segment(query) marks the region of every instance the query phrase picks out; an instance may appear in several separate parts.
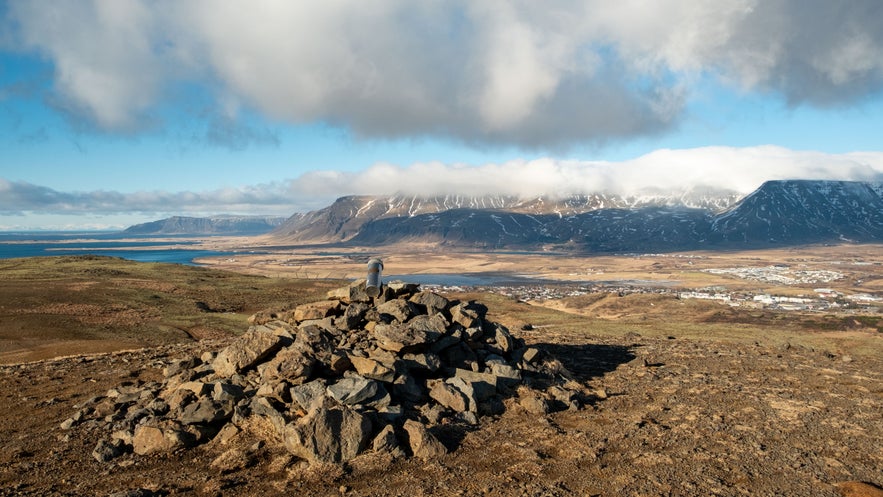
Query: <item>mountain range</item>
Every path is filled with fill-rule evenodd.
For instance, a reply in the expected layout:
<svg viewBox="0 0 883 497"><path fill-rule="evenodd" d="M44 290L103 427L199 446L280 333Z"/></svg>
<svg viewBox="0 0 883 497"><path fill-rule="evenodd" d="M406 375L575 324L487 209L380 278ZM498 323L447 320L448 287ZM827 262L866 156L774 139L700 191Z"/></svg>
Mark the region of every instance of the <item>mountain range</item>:
<svg viewBox="0 0 883 497"><path fill-rule="evenodd" d="M839 242L883 242L883 183L839 181L785 180L767 182L745 197L731 191L695 189L675 193L653 192L630 196L602 194L527 198L500 196L469 197L459 196L347 196L320 210L293 215L269 234L269 239L278 244L334 243L375 246L407 242L435 243L442 246L484 249L566 249L597 252L663 251L726 248L754 248L775 245Z"/></svg>
<svg viewBox="0 0 883 497"><path fill-rule="evenodd" d="M192 217L176 216L160 220L134 225L129 227L122 232L126 234L191 234L198 235L202 234L223 235L257 235L266 233L280 226L287 219L283 217L263 216L227 216L205 217Z"/></svg>

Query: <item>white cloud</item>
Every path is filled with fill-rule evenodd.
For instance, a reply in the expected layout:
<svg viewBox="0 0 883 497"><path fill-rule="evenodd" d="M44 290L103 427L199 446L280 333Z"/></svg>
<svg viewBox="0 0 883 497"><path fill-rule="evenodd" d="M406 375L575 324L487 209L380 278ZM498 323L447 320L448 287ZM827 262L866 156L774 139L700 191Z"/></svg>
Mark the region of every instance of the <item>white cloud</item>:
<svg viewBox="0 0 883 497"><path fill-rule="evenodd" d="M767 180L797 179L883 181L883 152L864 152L845 154L831 154L808 151L795 151L773 146L746 148L710 147L682 150L659 150L632 160L620 162L539 159L473 166L432 162L400 167L388 164L377 164L363 171L348 173L321 171L306 174L291 182L291 188L301 194L313 193L324 196L351 194L392 194L401 192L418 195L460 194L465 195L501 194L527 197L543 195L548 196L601 192L634 194L653 189L668 191L682 191L695 187L710 187L748 194Z"/></svg>
<svg viewBox="0 0 883 497"><path fill-rule="evenodd" d="M43 215L113 215L127 213L158 218L170 215L209 215L225 213L268 215L288 215L324 207L340 196L359 194L363 195L406 194L425 196L456 194L465 196L504 195L525 197L542 196L552 197L583 193L611 192L629 195L650 191L685 192L695 187L708 187L747 194L768 180L794 179L847 180L883 182L883 152L858 152L846 154L831 154L809 151L795 151L773 146L747 148L711 147L682 150L660 150L628 161L614 162L545 159L513 161L475 166L434 162L418 163L403 167L381 162L357 173L329 170L310 172L292 180L199 192L173 192L151 191L125 193L101 191L85 192L62 192L37 185L0 179L0 217Z"/></svg>
<svg viewBox="0 0 883 497"><path fill-rule="evenodd" d="M849 105L883 89L883 8L878 0L831 2L827 0L640 1L568 0L553 2L438 0L321 1L99 0L40 2L12 0L4 25L14 27L20 49L45 54L55 65L54 92L61 105L103 129L128 130L156 124L156 109L173 97L175 85L195 85L210 93L228 119L244 108L287 123L327 121L368 137L442 136L476 144L506 144L550 149L660 132L676 125L684 114L692 80L709 74L748 91L778 92L791 104Z"/></svg>

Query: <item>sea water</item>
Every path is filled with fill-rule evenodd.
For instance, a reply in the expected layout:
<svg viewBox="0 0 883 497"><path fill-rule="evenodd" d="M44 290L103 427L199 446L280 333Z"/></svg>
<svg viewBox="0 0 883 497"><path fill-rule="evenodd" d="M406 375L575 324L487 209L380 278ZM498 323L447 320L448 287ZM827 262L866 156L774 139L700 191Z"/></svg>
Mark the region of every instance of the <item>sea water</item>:
<svg viewBox="0 0 883 497"><path fill-rule="evenodd" d="M195 265L194 259L203 257L232 256L235 252L214 251L187 247L194 246L199 242L188 239L174 240L175 236L164 236L162 241L152 240L144 236L124 235L118 232L0 232L0 259L27 257L73 255L99 255L117 257L140 262L160 262Z"/></svg>

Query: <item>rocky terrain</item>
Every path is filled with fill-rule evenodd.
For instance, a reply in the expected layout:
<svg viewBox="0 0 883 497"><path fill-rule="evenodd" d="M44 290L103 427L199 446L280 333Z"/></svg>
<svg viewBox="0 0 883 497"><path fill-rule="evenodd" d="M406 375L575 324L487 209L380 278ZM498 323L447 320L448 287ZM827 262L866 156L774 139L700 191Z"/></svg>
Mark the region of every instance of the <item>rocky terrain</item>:
<svg viewBox="0 0 883 497"><path fill-rule="evenodd" d="M350 291L327 304L257 313L243 336L103 354L1 366L0 495L601 495L880 495L883 436L883 355L876 353L853 354L836 346L818 348L715 336L704 338L593 333L592 329L535 327L455 296L393 298L385 302L363 302ZM384 386L391 402L374 403L380 394L347 405L332 387L357 376ZM482 400L468 395L459 372L490 377L520 376L521 380L495 389ZM332 412L355 420L354 436L320 438L318 426L351 426L347 423L308 424ZM410 377L425 383L408 397L384 369L412 371ZM275 351L264 355L248 352L249 334L276 337ZM463 354L439 354L439 369L429 370L433 345L445 339ZM299 394L318 377L327 394L316 403L301 401ZM430 314L444 318L448 325L432 334ZM353 328L339 337L328 329L346 325ZM319 439L330 442L331 451L315 451ZM320 345L328 332L337 339L330 348ZM425 332L417 341L406 343L416 328ZM228 415L228 396L239 397ZM484 322L459 323L455 316Z"/></svg>
<svg viewBox="0 0 883 497"><path fill-rule="evenodd" d="M428 428L477 425L480 417L504 412L503 399L518 392L523 407L543 415L557 407L579 409L585 397L582 386L570 380L560 362L512 337L505 326L486 320L486 307L473 301L457 302L407 283L390 283L378 296L370 297L363 281L330 293L330 300L296 306L293 310L265 311L254 315L248 332L219 352L180 360L164 369L164 382L141 385L124 385L92 399L61 425L68 430L80 425L107 431L92 452L97 461L108 462L128 452L144 455L187 448L219 437L226 441L245 430L271 444L282 444L291 454L311 463L346 463L368 448L397 457L413 456L431 461L446 453L446 448ZM236 452L228 456L240 461L244 456ZM533 392L529 386L545 390Z"/></svg>

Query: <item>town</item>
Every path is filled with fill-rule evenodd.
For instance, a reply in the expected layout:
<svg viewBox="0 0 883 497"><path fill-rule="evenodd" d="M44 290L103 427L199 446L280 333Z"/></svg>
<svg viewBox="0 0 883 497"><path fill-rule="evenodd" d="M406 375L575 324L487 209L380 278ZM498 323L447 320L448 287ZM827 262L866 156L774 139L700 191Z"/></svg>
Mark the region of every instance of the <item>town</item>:
<svg viewBox="0 0 883 497"><path fill-rule="evenodd" d="M691 289L679 287L672 282L625 280L624 281L562 282L549 281L533 284L471 285L424 285L442 291L480 291L498 294L526 302L559 299L601 292L614 293L620 296L649 293L667 295L680 299L698 299L716 301L729 306L768 310L821 312L842 311L866 314L880 313L883 308L883 296L871 293L846 293L821 286L796 295L780 295L742 290L732 291L721 285ZM701 270L713 274L723 274L749 280L785 286L824 284L842 279L844 275L836 271L822 270L792 269L785 265L773 265L764 267L744 267Z"/></svg>

